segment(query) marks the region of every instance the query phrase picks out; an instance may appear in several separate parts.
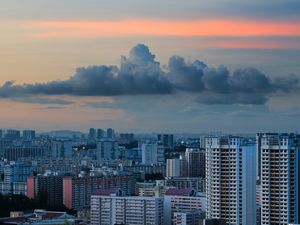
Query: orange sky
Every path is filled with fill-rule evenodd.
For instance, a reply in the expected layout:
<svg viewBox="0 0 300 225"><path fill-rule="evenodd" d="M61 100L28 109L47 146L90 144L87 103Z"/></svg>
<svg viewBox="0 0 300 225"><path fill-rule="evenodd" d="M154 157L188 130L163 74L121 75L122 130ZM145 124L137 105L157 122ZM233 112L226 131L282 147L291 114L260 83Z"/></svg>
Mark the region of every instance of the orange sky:
<svg viewBox="0 0 300 225"><path fill-rule="evenodd" d="M105 21L33 21L26 23L26 27L33 29L32 32L31 37L42 39L67 38L84 38L117 36L130 36L134 35L145 36L175 36L186 37L209 36L233 36L237 37L252 36L300 36L300 23L293 23L283 22L279 23L275 22L268 22L244 20L223 20L219 19L211 20L181 21L155 20L137 20L131 19L129 20Z"/></svg>

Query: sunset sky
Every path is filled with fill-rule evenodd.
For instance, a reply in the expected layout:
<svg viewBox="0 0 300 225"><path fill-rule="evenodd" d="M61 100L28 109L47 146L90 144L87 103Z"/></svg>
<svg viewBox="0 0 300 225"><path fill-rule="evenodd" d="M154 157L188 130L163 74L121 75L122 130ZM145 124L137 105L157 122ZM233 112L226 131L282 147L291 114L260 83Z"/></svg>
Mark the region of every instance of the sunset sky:
<svg viewBox="0 0 300 225"><path fill-rule="evenodd" d="M87 131L89 127L103 128L112 127L119 131L146 132L191 132L195 133L217 131L246 133L264 131L300 131L300 0L247 1L229 0L175 0L171 1L161 0L144 1L132 0L113 1L103 0L23 0L3 0L0 4L0 129L14 128L19 129L30 128L42 131L65 129Z"/></svg>

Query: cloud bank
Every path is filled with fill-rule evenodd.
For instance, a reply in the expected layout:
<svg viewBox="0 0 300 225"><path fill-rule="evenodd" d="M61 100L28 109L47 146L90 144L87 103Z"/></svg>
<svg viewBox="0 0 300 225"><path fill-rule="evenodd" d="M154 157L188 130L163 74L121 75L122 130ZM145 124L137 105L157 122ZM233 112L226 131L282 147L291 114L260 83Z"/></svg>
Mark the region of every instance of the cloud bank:
<svg viewBox="0 0 300 225"><path fill-rule="evenodd" d="M273 79L255 68L236 69L232 74L225 66L221 65L217 68L210 67L200 60L196 60L191 62L180 56L174 56L170 58L166 67L162 67L146 45L138 44L131 49L128 57L122 56L120 66L107 66L103 65L78 68L73 76L65 80L50 81L45 83L25 84L16 84L12 81L5 82L0 88L0 97L5 98L14 98L27 96L46 95L95 96L149 95L171 95L175 93L181 93L196 96L198 102L206 104L265 104L271 96L278 94L288 94L299 89L299 79L293 75L278 77Z"/></svg>

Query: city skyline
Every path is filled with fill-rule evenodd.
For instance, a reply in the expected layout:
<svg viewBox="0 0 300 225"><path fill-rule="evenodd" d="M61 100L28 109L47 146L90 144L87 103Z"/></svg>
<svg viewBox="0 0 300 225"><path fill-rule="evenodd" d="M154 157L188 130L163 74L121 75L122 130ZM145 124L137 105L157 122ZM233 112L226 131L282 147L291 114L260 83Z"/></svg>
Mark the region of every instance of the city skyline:
<svg viewBox="0 0 300 225"><path fill-rule="evenodd" d="M172 1L172 4L166 1L138 2L131 0L115 2L91 0L88 2L64 0L59 2L29 0L25 5L14 0L1 2L0 10L1 46L0 77L1 128L9 128L24 129L28 127L41 131L59 130L64 129L86 131L90 127L113 127L121 131L136 132L183 132L198 133L216 131L222 131L228 133L250 133L276 131L299 132L300 112L299 104L300 46L299 16L300 2L293 0L274 0L272 4L259 1L243 2L234 0L202 1Z"/></svg>

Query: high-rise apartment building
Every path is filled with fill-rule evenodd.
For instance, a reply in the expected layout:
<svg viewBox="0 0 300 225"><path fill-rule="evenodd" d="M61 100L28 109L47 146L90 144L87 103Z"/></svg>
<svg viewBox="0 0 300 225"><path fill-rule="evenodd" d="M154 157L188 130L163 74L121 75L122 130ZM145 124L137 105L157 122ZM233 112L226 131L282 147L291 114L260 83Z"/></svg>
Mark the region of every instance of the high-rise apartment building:
<svg viewBox="0 0 300 225"><path fill-rule="evenodd" d="M299 154L300 136L292 133L288 134L284 133L279 134L275 133L266 133L260 135L259 142L257 143L260 155L261 183L260 189L261 213L261 225L278 224L286 225L291 224L299 224L300 215L299 194Z"/></svg>
<svg viewBox="0 0 300 225"><path fill-rule="evenodd" d="M97 191L92 195L91 200L91 225L113 225L117 224L142 225L163 225L163 199L159 197L123 196L121 189L106 189L108 190Z"/></svg>
<svg viewBox="0 0 300 225"><path fill-rule="evenodd" d="M120 155L118 143L116 140L108 139L100 139L102 140L98 140L96 144L96 153L97 159L118 159Z"/></svg>
<svg viewBox="0 0 300 225"><path fill-rule="evenodd" d="M51 141L51 154L53 158L71 158L73 155L73 141L69 139L55 139Z"/></svg>
<svg viewBox="0 0 300 225"><path fill-rule="evenodd" d="M35 130L24 130L23 133L22 138L25 140L29 141L35 139L36 135Z"/></svg>
<svg viewBox="0 0 300 225"><path fill-rule="evenodd" d="M205 135L201 135L199 139L199 145L200 149L205 149L206 145L206 141L205 143L206 140L206 136Z"/></svg>
<svg viewBox="0 0 300 225"><path fill-rule="evenodd" d="M116 138L115 137L115 134L113 129L111 128L107 128L107 133L106 131L107 137L107 138L112 139Z"/></svg>
<svg viewBox="0 0 300 225"><path fill-rule="evenodd" d="M142 163L148 165L160 163L165 163L165 150L164 146L161 143L154 141L151 142L149 141L141 144L142 154Z"/></svg>
<svg viewBox="0 0 300 225"><path fill-rule="evenodd" d="M12 140L19 139L20 139L20 131L18 130L13 129L10 129L6 130L6 131L4 135L4 138Z"/></svg>
<svg viewBox="0 0 300 225"><path fill-rule="evenodd" d="M92 193L96 190L100 190L114 188L120 188L126 195L130 195L134 193L135 189L135 181L133 177L129 175L112 175L108 176L98 176L76 177L65 177L63 180L63 201L66 207L71 208L77 210L81 210L86 207L89 207Z"/></svg>
<svg viewBox="0 0 300 225"><path fill-rule="evenodd" d="M27 185L26 183L27 177L32 175L33 173L33 168L31 164L19 161L14 162L12 161L8 164L4 165L3 172L4 178L3 182L0 182L0 193L3 194L21 194L25 195L27 191Z"/></svg>
<svg viewBox="0 0 300 225"><path fill-rule="evenodd" d="M135 139L135 138L133 133L120 133L119 138L119 140L118 140L120 144L127 144L132 143Z"/></svg>
<svg viewBox="0 0 300 225"><path fill-rule="evenodd" d="M255 145L254 143L250 143L245 139L238 137L226 136L228 137L211 137L206 139L206 218L218 218L225 219L228 225L251 225L255 224L256 218L256 156Z"/></svg>
<svg viewBox="0 0 300 225"><path fill-rule="evenodd" d="M31 164L20 161L16 161L16 162L13 161L8 164L4 166L4 182L8 183L17 182L25 182L27 181L27 177L32 175L33 173L33 168Z"/></svg>
<svg viewBox="0 0 300 225"><path fill-rule="evenodd" d="M97 139L103 139L105 137L105 133L104 130L99 128L98 130L97 128Z"/></svg>
<svg viewBox="0 0 300 225"><path fill-rule="evenodd" d="M5 147L3 152L4 158L8 160L9 161L14 161L19 160L23 158L30 158L41 157L45 155L47 153L44 151L48 150L44 147L42 146L33 146L29 147L23 146L7 146L9 147Z"/></svg>
<svg viewBox="0 0 300 225"><path fill-rule="evenodd" d="M158 134L157 137L158 141L161 142L166 150L173 150L174 148L174 135L172 134Z"/></svg>
<svg viewBox="0 0 300 225"><path fill-rule="evenodd" d="M49 175L44 175L32 176L28 177L27 181L27 185L28 189L27 192L27 196L32 199L34 199L38 198L40 202L41 202L49 207L61 207L63 204L63 176L55 174L47 174Z"/></svg>
<svg viewBox="0 0 300 225"><path fill-rule="evenodd" d="M205 177L205 152L204 150L189 148L187 148L185 153L181 156L181 176L186 177Z"/></svg>
<svg viewBox="0 0 300 225"><path fill-rule="evenodd" d="M172 159L167 159L166 164L166 176L169 177L180 177L180 160L179 158L176 158Z"/></svg>
<svg viewBox="0 0 300 225"><path fill-rule="evenodd" d="M90 128L89 131L88 137L88 141L92 143L95 141L96 137L96 129L94 128Z"/></svg>

